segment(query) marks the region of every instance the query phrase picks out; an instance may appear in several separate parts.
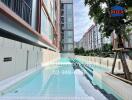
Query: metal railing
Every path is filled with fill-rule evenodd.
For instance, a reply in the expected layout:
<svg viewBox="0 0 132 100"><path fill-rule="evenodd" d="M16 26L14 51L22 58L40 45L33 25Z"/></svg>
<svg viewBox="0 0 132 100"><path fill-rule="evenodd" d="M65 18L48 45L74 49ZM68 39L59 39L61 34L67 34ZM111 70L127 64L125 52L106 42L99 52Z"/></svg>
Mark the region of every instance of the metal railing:
<svg viewBox="0 0 132 100"><path fill-rule="evenodd" d="M0 0L2 2L7 6L19 16L29 24L31 25L32 10L32 0Z"/></svg>

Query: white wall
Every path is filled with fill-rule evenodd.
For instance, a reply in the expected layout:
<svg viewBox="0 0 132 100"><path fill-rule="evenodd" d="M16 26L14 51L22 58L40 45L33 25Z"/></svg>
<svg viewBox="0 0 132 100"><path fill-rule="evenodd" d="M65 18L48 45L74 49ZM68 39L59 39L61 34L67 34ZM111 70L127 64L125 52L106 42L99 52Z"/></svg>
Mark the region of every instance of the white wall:
<svg viewBox="0 0 132 100"><path fill-rule="evenodd" d="M26 52L22 49L19 48L21 47L20 42L16 43L17 42L12 40L6 39L1 37L0 40L0 45L1 43L0 48L0 80L4 79L8 77L16 74L25 70L26 66ZM5 57L12 57L12 61L6 62L3 61Z"/></svg>
<svg viewBox="0 0 132 100"><path fill-rule="evenodd" d="M97 64L98 66L98 64L102 66L102 67L111 68L112 70L112 66L113 64L114 58L104 58L100 57L86 56L74 56L77 58L85 61L89 63L90 62L94 64ZM120 60L121 59L117 59L115 66L115 72L122 72L123 71L122 64ZM132 63L132 60L127 59L126 62L127 60L128 67L130 71L131 73L132 71L132 65L131 67Z"/></svg>
<svg viewBox="0 0 132 100"><path fill-rule="evenodd" d="M33 0L32 3L33 1L32 6L32 20L31 25L34 30L36 30L36 27L37 23L36 25L37 19L36 21L37 17L37 6L38 8L37 3L38 0Z"/></svg>
<svg viewBox="0 0 132 100"><path fill-rule="evenodd" d="M60 57L58 52L50 51L51 50L42 49L42 48L27 44L12 40L6 38L0 37L0 80L3 80L19 73L26 71L27 69L29 70L33 68L40 67L42 67L42 64L44 64L48 62L49 63L56 59ZM4 58L6 58L7 57L12 57L12 61L4 62Z"/></svg>

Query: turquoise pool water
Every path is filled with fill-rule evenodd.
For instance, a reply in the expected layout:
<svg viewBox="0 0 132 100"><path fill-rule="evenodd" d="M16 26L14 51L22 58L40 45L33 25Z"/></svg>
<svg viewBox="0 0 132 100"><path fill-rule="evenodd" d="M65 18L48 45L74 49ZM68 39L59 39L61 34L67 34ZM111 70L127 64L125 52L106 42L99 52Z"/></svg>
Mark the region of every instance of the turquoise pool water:
<svg viewBox="0 0 132 100"><path fill-rule="evenodd" d="M109 94L111 94L117 98L119 100L124 100L114 91L116 90L114 90L108 86L106 85L108 84L106 84L101 80L94 76L94 73L98 73L99 74L107 72L111 72L111 68L106 67L93 64L89 63L87 63L87 62L83 60L77 59L78 61L85 65L85 68L81 67L81 68L85 74L86 74L88 78L91 82L93 85L97 86L101 89L105 91Z"/></svg>
<svg viewBox="0 0 132 100"><path fill-rule="evenodd" d="M60 65L56 65L56 64L52 66L45 68L42 70L40 70L29 76L23 80L17 83L11 87L2 92L2 96L7 96L11 97L18 96L40 96L53 97L51 96L60 97L66 97L64 96L72 97L79 94L79 95L83 96L87 96L86 94L82 92L81 87L78 82L74 74L74 70L72 66L69 61L69 59L62 59L58 62L60 62ZM77 89L80 90L80 93L77 94ZM64 63L70 63L68 64L62 64Z"/></svg>
<svg viewBox="0 0 132 100"><path fill-rule="evenodd" d="M17 83L9 88L5 90L1 93L1 97L24 97L34 97L38 96L51 97L79 97L77 96L83 97L87 97L90 95L85 93L85 92L80 85L78 80L76 77L72 64L71 64L69 59L65 58L62 58L57 64L53 64L52 66L47 67L32 74L27 77L21 81ZM103 84L103 88L109 93L114 93L113 90L112 90L99 80L94 78L93 77L92 71L100 72L109 71L109 69L101 68L92 64L90 64L89 67L93 69L89 70L86 65L86 67L87 71L82 68L84 67L81 67L86 74L92 79L93 84L94 84L98 85ZM118 97L116 94L114 95L117 97ZM91 100L95 100L93 99L88 99ZM121 100L120 97L119 100Z"/></svg>

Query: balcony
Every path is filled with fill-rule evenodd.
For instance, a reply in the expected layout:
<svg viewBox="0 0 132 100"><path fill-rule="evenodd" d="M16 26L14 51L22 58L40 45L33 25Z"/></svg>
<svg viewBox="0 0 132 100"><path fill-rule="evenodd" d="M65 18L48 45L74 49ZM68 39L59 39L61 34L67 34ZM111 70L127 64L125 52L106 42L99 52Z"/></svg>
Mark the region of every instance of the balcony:
<svg viewBox="0 0 132 100"><path fill-rule="evenodd" d="M19 16L29 24L31 25L32 11L32 0L0 0L2 2L7 6Z"/></svg>

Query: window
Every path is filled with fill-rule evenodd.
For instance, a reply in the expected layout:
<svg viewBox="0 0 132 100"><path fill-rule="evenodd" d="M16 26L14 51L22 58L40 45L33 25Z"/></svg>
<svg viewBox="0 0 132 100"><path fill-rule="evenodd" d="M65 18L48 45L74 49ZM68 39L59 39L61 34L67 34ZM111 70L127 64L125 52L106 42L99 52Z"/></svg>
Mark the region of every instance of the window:
<svg viewBox="0 0 132 100"><path fill-rule="evenodd" d="M53 7L50 1L50 16L53 20Z"/></svg>
<svg viewBox="0 0 132 100"><path fill-rule="evenodd" d="M45 34L46 36L47 32L47 27L46 29L47 25L47 17L44 11L42 9L41 12L41 33Z"/></svg>
<svg viewBox="0 0 132 100"><path fill-rule="evenodd" d="M61 24L61 28L64 29L64 24Z"/></svg>
<svg viewBox="0 0 132 100"><path fill-rule="evenodd" d="M72 15L73 11L73 7L72 4L67 4L67 13L68 15Z"/></svg>
<svg viewBox="0 0 132 100"><path fill-rule="evenodd" d="M64 4L61 4L61 9L64 9Z"/></svg>
<svg viewBox="0 0 132 100"><path fill-rule="evenodd" d="M46 6L47 4L48 6L48 0L43 0Z"/></svg>
<svg viewBox="0 0 132 100"><path fill-rule="evenodd" d="M19 16L29 24L31 25L32 10L32 0L0 0L12 10Z"/></svg>
<svg viewBox="0 0 132 100"><path fill-rule="evenodd" d="M73 31L64 31L64 43L73 43Z"/></svg>
<svg viewBox="0 0 132 100"><path fill-rule="evenodd" d="M65 44L64 47L64 51L73 51L73 44Z"/></svg>
<svg viewBox="0 0 132 100"><path fill-rule="evenodd" d="M68 16L67 18L67 22L70 23L74 22L73 21L72 16Z"/></svg>
<svg viewBox="0 0 132 100"><path fill-rule="evenodd" d="M73 15L73 11L71 10L67 10L67 15Z"/></svg>
<svg viewBox="0 0 132 100"><path fill-rule="evenodd" d="M72 16L67 16L67 24L66 22L67 26L66 24L67 29L73 29L73 21Z"/></svg>
<svg viewBox="0 0 132 100"><path fill-rule="evenodd" d="M73 38L68 38L64 37L64 43L73 43Z"/></svg>
<svg viewBox="0 0 132 100"><path fill-rule="evenodd" d="M73 32L71 31L65 31L64 34L65 37L68 38L73 38Z"/></svg>
<svg viewBox="0 0 132 100"><path fill-rule="evenodd" d="M73 24L71 23L67 23L67 29L72 29L73 28Z"/></svg>
<svg viewBox="0 0 132 100"><path fill-rule="evenodd" d="M61 10L61 16L64 16L64 12L65 11Z"/></svg>
<svg viewBox="0 0 132 100"><path fill-rule="evenodd" d="M61 21L61 23L64 23L64 18L62 16Z"/></svg>
<svg viewBox="0 0 132 100"><path fill-rule="evenodd" d="M67 10L72 10L73 8L72 4L67 4Z"/></svg>
<svg viewBox="0 0 132 100"><path fill-rule="evenodd" d="M50 23L50 26L49 37L50 40L53 40L53 29Z"/></svg>

